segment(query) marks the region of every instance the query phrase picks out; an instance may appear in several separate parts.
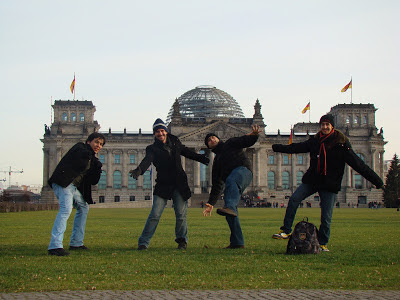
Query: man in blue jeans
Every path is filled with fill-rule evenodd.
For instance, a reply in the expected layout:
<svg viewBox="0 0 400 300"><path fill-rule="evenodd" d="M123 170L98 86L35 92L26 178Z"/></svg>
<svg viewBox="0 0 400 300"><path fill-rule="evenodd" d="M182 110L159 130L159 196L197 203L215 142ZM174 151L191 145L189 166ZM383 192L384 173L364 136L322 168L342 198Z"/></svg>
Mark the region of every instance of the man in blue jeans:
<svg viewBox="0 0 400 300"><path fill-rule="evenodd" d="M74 206L77 210L74 221L69 250L87 250L83 243L86 221L89 208L89 204L93 203L91 195L91 185L97 184L100 178L102 164L95 155L101 150L105 143L105 137L101 134L96 132L89 135L85 143L78 143L73 146L60 161L49 180L48 183L52 188L59 202L59 211L56 217L51 234L51 240L48 249L48 255L65 256L70 255L63 247L63 239L69 217Z"/></svg>
<svg viewBox="0 0 400 300"><path fill-rule="evenodd" d="M183 250L187 248L187 201L191 196L191 192L188 185L187 176L182 167L181 156L206 164L210 163L208 157L197 153L184 146L177 137L169 133L166 125L161 119L157 119L153 125L154 143L146 147L146 155L136 169L130 171L130 175L136 179L146 171L152 162L157 171L156 183L153 195L153 202L152 209L149 215L142 233L138 241L138 250L146 250L150 243L150 241L156 230L162 213L167 203L167 200L172 199L176 218L175 235L175 242L178 243L178 249Z"/></svg>
<svg viewBox="0 0 400 300"><path fill-rule="evenodd" d="M225 216L231 232L230 243L227 249L244 248L244 239L239 220L237 207L239 203L241 196L246 188L250 183L252 178L251 164L242 149L250 147L257 142L260 130L258 125L253 125L250 133L241 137L230 138L225 142L221 141L217 135L213 133L206 134L205 143L208 148L212 150L216 155L214 159L212 173L212 187L208 202L202 216L211 216L213 207L223 192L224 194L224 207L217 210L217 214Z"/></svg>
<svg viewBox="0 0 400 300"><path fill-rule="evenodd" d="M286 145L276 144L272 145L272 151L286 153L310 153L310 165L307 171L302 178L302 183L291 196L287 207L283 225L278 233L274 234L271 238L280 239L288 239L291 233L293 223L296 213L298 207L303 200L314 193L318 192L320 196L321 216L321 223L318 234L318 238L322 251L329 251L327 246L330 236L330 228L336 195L341 190L341 183L346 163L378 188L383 187L383 182L380 177L361 160L353 151L349 140L343 133L338 130L334 129L334 117L328 114L321 117L320 122L320 131L315 135L310 137L307 141Z"/></svg>

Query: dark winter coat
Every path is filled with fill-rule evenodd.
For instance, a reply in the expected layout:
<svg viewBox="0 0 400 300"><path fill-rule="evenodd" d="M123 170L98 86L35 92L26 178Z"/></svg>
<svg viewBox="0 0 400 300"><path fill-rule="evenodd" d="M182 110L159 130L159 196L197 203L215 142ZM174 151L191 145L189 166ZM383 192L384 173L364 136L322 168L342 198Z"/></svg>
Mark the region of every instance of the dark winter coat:
<svg viewBox="0 0 400 300"><path fill-rule="evenodd" d="M252 171L251 163L244 153L243 148L248 148L255 144L258 138L258 135L246 135L241 137L229 138L226 142L220 141L216 147L212 150L216 155L214 159L212 171L212 187L208 203L214 206L222 192L226 179L235 168L243 166Z"/></svg>
<svg viewBox="0 0 400 300"><path fill-rule="evenodd" d="M340 192L342 179L346 163L378 188L382 187L383 184L382 179L357 156L352 149L349 139L340 131L334 129L334 132L324 143L326 155L321 151L321 137L320 132L310 138L306 141L299 143L295 143L288 145L274 144L272 147L273 151L285 153L310 153L310 165L307 171L302 178L302 183L315 185L318 189L336 193ZM326 175L324 171L325 158L326 156Z"/></svg>
<svg viewBox="0 0 400 300"><path fill-rule="evenodd" d="M181 158L181 154L187 158L198 161L204 164L208 164L209 160L206 156L196 153L184 146L176 136L168 133L166 145L157 139L155 139L154 143L146 147L146 154L136 170L139 170L141 176L148 168L152 162L157 171L156 186L155 184L154 194L165 199L172 199L173 191L177 188L184 200L188 200L191 196L191 192L188 183L187 176L182 167Z"/></svg>
<svg viewBox="0 0 400 300"><path fill-rule="evenodd" d="M90 204L93 204L91 193L91 185L97 184L100 178L102 165L89 144L77 143L68 151L58 164L48 182L51 188L53 182L64 188L71 184L74 180L77 177L85 171L90 162L90 167L85 174L77 188L81 193L85 201Z"/></svg>

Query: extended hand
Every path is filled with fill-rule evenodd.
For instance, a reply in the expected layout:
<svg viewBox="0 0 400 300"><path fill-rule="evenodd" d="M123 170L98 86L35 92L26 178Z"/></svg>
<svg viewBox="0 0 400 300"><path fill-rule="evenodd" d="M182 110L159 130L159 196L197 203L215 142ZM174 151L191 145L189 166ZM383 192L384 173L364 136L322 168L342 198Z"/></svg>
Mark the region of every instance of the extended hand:
<svg viewBox="0 0 400 300"><path fill-rule="evenodd" d="M140 176L138 175L142 175L139 173L141 173L139 169L136 169L129 171L130 176L134 178L135 179L136 179Z"/></svg>
<svg viewBox="0 0 400 300"><path fill-rule="evenodd" d="M247 135L259 135L259 134L261 131L260 126L257 125L257 124L253 124L255 125L252 125L252 131Z"/></svg>
<svg viewBox="0 0 400 300"><path fill-rule="evenodd" d="M208 203L204 204L206 205L206 207L204 211L203 212L203 216L207 216L209 215L210 217L213 209L213 206Z"/></svg>

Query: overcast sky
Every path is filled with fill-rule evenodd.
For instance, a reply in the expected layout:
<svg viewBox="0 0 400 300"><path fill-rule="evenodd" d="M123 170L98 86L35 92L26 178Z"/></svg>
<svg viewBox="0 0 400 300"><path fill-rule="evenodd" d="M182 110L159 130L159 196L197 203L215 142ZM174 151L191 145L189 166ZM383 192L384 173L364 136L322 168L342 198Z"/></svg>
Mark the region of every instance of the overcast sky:
<svg viewBox="0 0 400 300"><path fill-rule="evenodd" d="M96 108L95 118L106 132L110 126L113 131L151 131L152 122L159 117L165 119L175 99L199 85L212 85L230 94L240 105L246 117L252 117L256 98L260 100L267 132L290 132L290 126L298 122L308 122L308 114L301 114L301 110L311 100L311 121L315 122L332 107L341 103L350 103L351 90L341 94L341 89L353 78L353 103L373 103L376 108L376 127L383 127L386 144L385 160L391 159L400 149L399 135L396 120L399 116L400 84L400 28L399 24L400 4L399 0L319 1L219 0L185 1L124 1L82 0L78 1L2 0L0 4L0 87L1 92L0 125L1 131L0 170L24 170L22 174L12 173L11 184L41 184L43 173L42 139L45 123L50 125L51 111L51 100L73 100L69 87L76 72L76 99L81 100L92 100ZM0 172L0 179L8 178L8 174Z"/></svg>

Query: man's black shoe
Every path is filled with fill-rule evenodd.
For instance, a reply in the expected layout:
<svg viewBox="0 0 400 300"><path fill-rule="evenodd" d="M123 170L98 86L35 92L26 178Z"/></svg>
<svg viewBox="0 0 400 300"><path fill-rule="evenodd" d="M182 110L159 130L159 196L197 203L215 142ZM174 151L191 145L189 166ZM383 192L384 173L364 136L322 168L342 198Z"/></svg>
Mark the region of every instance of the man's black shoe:
<svg viewBox="0 0 400 300"><path fill-rule="evenodd" d="M48 251L48 255L63 256L68 256L70 253L65 250L66 249L60 248L57 248L53 249L49 249Z"/></svg>
<svg viewBox="0 0 400 300"><path fill-rule="evenodd" d="M243 245L233 245L231 244L224 249L234 249L245 248L245 246Z"/></svg>
<svg viewBox="0 0 400 300"><path fill-rule="evenodd" d="M178 245L178 248L176 249L182 250L186 250L187 248L187 244L184 240L182 243L181 241Z"/></svg>
<svg viewBox="0 0 400 300"><path fill-rule="evenodd" d="M139 245L137 250L147 250L147 246L143 245Z"/></svg>
<svg viewBox="0 0 400 300"><path fill-rule="evenodd" d="M232 209L224 207L224 208L217 209L217 214L224 216L231 216L235 217L237 216L237 212L236 214Z"/></svg>
<svg viewBox="0 0 400 300"><path fill-rule="evenodd" d="M71 246L70 245L69 250L89 250L86 246L82 245L83 246Z"/></svg>

